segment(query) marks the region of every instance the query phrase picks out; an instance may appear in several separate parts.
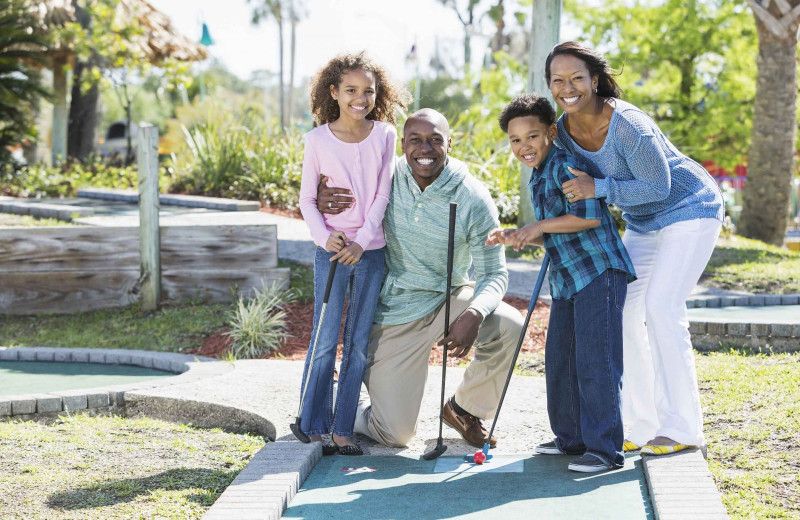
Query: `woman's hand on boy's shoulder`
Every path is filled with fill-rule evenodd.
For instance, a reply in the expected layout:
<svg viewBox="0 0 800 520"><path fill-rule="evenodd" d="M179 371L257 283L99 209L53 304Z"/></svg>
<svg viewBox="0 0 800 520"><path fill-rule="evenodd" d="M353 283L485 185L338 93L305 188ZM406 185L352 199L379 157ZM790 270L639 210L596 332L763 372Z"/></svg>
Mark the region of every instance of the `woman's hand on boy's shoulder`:
<svg viewBox="0 0 800 520"><path fill-rule="evenodd" d="M595 187L594 178L585 172L569 166L567 166L569 172L575 176L575 177L567 181L562 184L562 191L569 203L573 203L582 200L595 198Z"/></svg>

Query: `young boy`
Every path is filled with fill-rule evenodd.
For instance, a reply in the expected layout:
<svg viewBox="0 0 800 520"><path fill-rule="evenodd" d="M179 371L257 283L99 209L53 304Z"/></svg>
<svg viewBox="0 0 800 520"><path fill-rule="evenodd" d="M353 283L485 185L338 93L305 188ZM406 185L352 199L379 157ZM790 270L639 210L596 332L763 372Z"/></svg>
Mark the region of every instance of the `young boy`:
<svg viewBox="0 0 800 520"><path fill-rule="evenodd" d="M520 249L528 244L544 245L551 258L550 279L552 302L545 354L548 413L555 440L538 446L536 452L542 454L565 454L578 456L567 466L572 471L593 472L621 468L624 464L622 423L620 405L622 366L622 314L628 283L635 279L633 267L603 200L593 198L574 201L562 192L562 184L574 177L567 167L589 171L580 160L553 145L557 134L555 112L548 100L531 93L514 98L504 109L499 118L500 126L508 135L512 151L517 159L533 169L530 182L531 199L537 221L520 229L492 230L487 239L487 245L504 244Z"/></svg>

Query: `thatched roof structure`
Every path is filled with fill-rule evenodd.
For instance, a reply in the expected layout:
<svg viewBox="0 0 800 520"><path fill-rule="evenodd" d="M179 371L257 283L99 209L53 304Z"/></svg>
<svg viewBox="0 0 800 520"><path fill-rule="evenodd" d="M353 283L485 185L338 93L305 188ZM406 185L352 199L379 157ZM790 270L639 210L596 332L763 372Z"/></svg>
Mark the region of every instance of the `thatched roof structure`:
<svg viewBox="0 0 800 520"><path fill-rule="evenodd" d="M121 25L126 25L135 19L144 29L144 34L128 43L140 47L151 63L158 64L169 58L184 61L198 61L208 58L208 53L205 47L177 32L168 17L145 0L119 0L116 10L117 19ZM46 28L76 21L76 15L72 0L38 0L30 5L41 27Z"/></svg>

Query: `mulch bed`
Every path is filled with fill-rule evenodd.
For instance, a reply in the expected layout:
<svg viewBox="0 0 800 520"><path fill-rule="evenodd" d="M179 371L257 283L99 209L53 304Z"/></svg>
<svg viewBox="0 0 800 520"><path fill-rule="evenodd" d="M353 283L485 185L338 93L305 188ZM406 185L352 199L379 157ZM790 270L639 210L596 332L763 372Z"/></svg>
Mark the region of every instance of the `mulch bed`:
<svg viewBox="0 0 800 520"><path fill-rule="evenodd" d="M306 356L311 337L313 318L313 302L303 304L288 304L285 309L287 316L286 320L289 336L283 346L262 356L263 359L275 359L304 360ZM527 335L522 347L522 353L543 351L550 307L538 301L529 324ZM226 355L230 346L230 338L226 335L227 329L223 329L212 334L205 339L202 346L188 353L215 358L220 358ZM512 296L505 296L504 301L518 309L523 317L527 311L528 301ZM441 347L434 347L431 352L430 363L434 365L441 364L442 352ZM448 358L448 366L458 365L461 360ZM341 359L342 347L340 343L337 359Z"/></svg>

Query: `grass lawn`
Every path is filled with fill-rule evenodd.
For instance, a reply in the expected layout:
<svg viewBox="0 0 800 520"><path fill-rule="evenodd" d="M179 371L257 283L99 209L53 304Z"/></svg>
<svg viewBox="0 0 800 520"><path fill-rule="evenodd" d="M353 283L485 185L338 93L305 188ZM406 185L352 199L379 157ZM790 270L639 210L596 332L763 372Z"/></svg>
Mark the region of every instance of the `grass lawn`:
<svg viewBox="0 0 800 520"><path fill-rule="evenodd" d="M265 442L259 437L231 434L216 430L207 430L150 419L133 419L76 415L64 416L52 425L44 425L33 422L0 422L0 518L21 520L52 519L199 519Z"/></svg>
<svg viewBox="0 0 800 520"><path fill-rule="evenodd" d="M0 227L29 227L33 226L37 227L48 226L66 226L73 225L67 222L56 219L46 218L41 219L30 216L14 215L12 214L0 213Z"/></svg>
<svg viewBox="0 0 800 520"><path fill-rule="evenodd" d="M696 355L698 374L705 417L705 428L708 444L708 463L732 519L800 519L800 354L749 355L733 351L728 353L714 353L706 355Z"/></svg>
<svg viewBox="0 0 800 520"><path fill-rule="evenodd" d="M709 285L731 290L739 290L756 293L781 294L800 293L800 252L794 252L758 241L735 236L728 238L720 238L701 281L705 285Z"/></svg>

